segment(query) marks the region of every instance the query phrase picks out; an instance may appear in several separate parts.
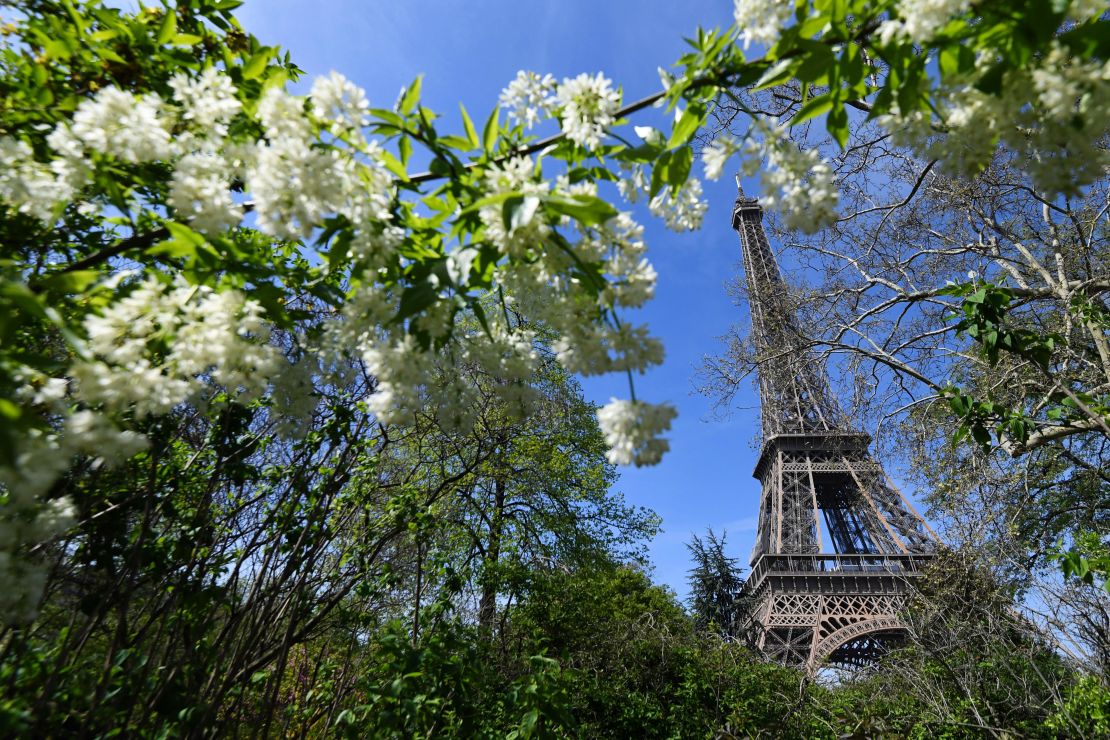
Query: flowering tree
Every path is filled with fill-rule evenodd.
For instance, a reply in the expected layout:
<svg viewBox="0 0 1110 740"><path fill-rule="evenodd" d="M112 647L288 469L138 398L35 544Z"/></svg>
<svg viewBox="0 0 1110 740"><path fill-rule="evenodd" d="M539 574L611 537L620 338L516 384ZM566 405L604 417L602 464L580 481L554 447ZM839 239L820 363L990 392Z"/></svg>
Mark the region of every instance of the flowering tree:
<svg viewBox="0 0 1110 740"><path fill-rule="evenodd" d="M143 452L159 419L183 406L254 402L269 409L287 436L301 433L316 404L315 387L338 375L351 357L363 361L376 381L363 401L382 427L404 426L422 404L439 405L460 429L473 423L466 382L433 383L437 365L463 362L509 380L526 378L536 366L535 333L540 326L555 332L558 362L575 374L636 373L662 360L662 345L621 313L650 299L655 279L639 226L625 208L642 197L670 229L697 229L705 211L690 144L723 94L738 103L751 122L742 137L723 137L705 152L705 176L716 179L735 153L748 173L762 168L763 198L795 229L815 231L835 218L838 194L830 165L786 137L789 128L814 118L844 147L851 110L862 111L896 138L959 172L972 172L987 161L1000 140L1035 153L1034 183L1050 194L1082 189L1105 165L1107 36L1098 2L737 1L734 28L697 34L658 94L627 106L618 87L599 73L563 80L521 71L479 130L464 110L462 132L443 133L412 82L392 107L372 107L360 88L336 72L316 80L305 98L286 91L299 70L241 29L230 14L238 0L191 0L126 14L98 2L27 1L7 14L0 68L0 196L4 257L0 265L0 476L5 492L0 517L0 566L13 620L33 613L43 574L31 551L74 523L73 503L50 492L76 458L105 467ZM633 397L602 408L598 416L614 463L650 465L660 459L674 409ZM731 91L791 80L798 84L802 102L789 121L763 116ZM634 112L657 101L676 112L670 132L629 125ZM538 141L531 129L556 121L561 133Z"/></svg>

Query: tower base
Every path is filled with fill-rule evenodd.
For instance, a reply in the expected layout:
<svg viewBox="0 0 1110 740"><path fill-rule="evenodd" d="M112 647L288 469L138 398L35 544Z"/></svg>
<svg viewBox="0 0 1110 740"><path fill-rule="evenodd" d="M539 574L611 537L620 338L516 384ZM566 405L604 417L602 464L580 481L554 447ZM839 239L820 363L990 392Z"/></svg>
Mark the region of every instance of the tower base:
<svg viewBox="0 0 1110 740"><path fill-rule="evenodd" d="M756 562L742 592L754 603L747 631L752 641L770 660L814 672L822 666L857 667L872 663L903 640L906 628L898 617L915 580L931 558L926 555L818 555L763 555Z"/></svg>

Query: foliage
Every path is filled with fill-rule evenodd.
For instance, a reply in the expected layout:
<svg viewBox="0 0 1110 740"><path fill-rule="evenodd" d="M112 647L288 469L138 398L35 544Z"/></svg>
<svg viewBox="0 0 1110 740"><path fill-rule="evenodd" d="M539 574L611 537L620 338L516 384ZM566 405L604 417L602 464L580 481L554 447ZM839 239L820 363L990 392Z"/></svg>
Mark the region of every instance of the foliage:
<svg viewBox="0 0 1110 740"><path fill-rule="evenodd" d="M704 629L712 629L724 636L737 637L742 624L746 621L748 606L739 594L743 583L737 559L725 555L726 532L719 537L710 528L704 541L695 535L687 546L694 563L688 577L691 588L690 603L691 609L699 626Z"/></svg>
<svg viewBox="0 0 1110 740"><path fill-rule="evenodd" d="M601 74L557 80L522 71L479 128L464 109L461 132L446 133L412 81L393 108L372 107L356 84L333 72L300 98L286 89L300 74L289 58L243 31L232 15L238 0L183 0L127 12L95 0L32 0L5 4L0 74L0 580L4 593L0 655L3 729L26 735L327 734L564 736L830 735L840 721L820 708L832 696L698 628L672 598L632 565L658 522L609 492L616 465L658 462L674 409L637 400L615 400L594 414L569 374L638 373L662 360L662 346L626 315L653 297L655 274L629 207L640 198L672 230L698 229L705 211L691 144L712 115L732 105L749 124L742 140L722 138L703 158L711 178L737 153L750 174L766 159L764 197L791 227L808 233L837 223L838 185L819 151L799 149L784 127L820 123L845 158L852 156L849 110L952 176L990 173L1000 141L1013 150L1047 209L1092 187L1105 160L1107 23L1085 3L737 2L737 28L698 32L656 96L622 107L622 92ZM1000 643L977 632L998 610L965 626L964 671L920 700L940 713L972 683L972 698L936 721L941 728L984 716L1029 732L1048 726L1099 727L1102 696L1008 623ZM982 344L989 367L1028 360L1055 373L1060 351L1105 360L1101 275L1087 275L1078 295L1061 279L1078 337L1051 326L1025 328L1017 288L987 276L971 291L938 288L927 298L964 298L958 331ZM1023 449L1100 429L1101 391L1081 372L1030 413L1025 385L1016 398L958 397L970 424L993 424ZM785 86L799 95L785 122L748 103L750 93ZM636 110L660 100L676 114L670 131L628 126ZM1013 692L1037 674L1064 688L1033 706ZM538 140L531 127L547 123L560 133ZM937 651L916 666L932 677ZM766 45L763 56L747 58L750 42Z"/></svg>

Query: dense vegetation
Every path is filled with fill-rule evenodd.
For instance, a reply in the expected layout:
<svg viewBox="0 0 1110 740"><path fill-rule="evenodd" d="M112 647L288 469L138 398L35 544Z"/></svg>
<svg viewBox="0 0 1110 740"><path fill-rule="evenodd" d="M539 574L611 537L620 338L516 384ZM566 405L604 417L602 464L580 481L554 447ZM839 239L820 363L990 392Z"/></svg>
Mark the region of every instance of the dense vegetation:
<svg viewBox="0 0 1110 740"><path fill-rule="evenodd" d="M0 732L10 736L693 737L1045 736L1110 734L1110 611L1105 600L1108 396L1105 170L1107 26L1098 3L834 2L737 2L737 29L699 34L658 99L680 109L671 132L643 131L638 145L611 135L632 114L603 75L556 81L522 71L480 131L464 111L464 132L443 135L413 82L392 110L371 108L356 85L338 75L317 80L306 99L285 90L301 74L291 60L242 30L231 14L239 0L184 0L128 12L91 0L3 2L0 97ZM909 285L973 266L969 280L918 292L883 277L858 290L826 263L830 285L798 304L821 327L846 311L857 345L815 336L816 345L858 354L896 373L865 389L855 408L910 393L901 429L926 428L910 449L961 546L941 558L904 615L910 640L874 671L822 681L763 661L748 647L738 566L715 534L692 541L691 603L652 583L644 552L660 521L617 494L616 465L658 462L673 409L632 399L597 408L585 401L574 374L628 373L660 362L660 344L619 315L651 298L655 279L638 224L604 197L611 182L677 231L698 227L705 208L692 169L696 136L711 114L749 122L742 140L723 134L702 152L709 178L734 154L763 169L766 201L815 254L847 261L867 276L895 268ZM957 254L928 244L917 209L870 208L859 184L879 165L856 156L885 155L894 194L987 211L1013 239L981 239ZM1048 621L1019 606L1036 582L1057 587ZM871 250L893 224L927 260ZM794 140L820 120L829 139L805 150ZM540 149L528 129L543 119L562 131ZM1054 73L1066 94L1028 99ZM990 528L959 528L984 509L999 515ZM885 342L908 327L935 344ZM840 194L870 220L836 216ZM758 95L770 90L784 121L770 119ZM968 107L983 131L968 153ZM749 61L742 49L755 40L767 53ZM819 156L821 145L840 151L832 165ZM876 284L898 294L871 302Z"/></svg>

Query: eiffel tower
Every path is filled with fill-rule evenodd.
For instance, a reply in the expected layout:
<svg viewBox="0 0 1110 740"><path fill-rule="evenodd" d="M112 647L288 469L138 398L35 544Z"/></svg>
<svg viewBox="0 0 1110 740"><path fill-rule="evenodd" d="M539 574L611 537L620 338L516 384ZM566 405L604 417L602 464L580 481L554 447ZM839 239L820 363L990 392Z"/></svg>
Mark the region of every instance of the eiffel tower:
<svg viewBox="0 0 1110 740"><path fill-rule="evenodd" d="M870 436L849 427L831 391L824 366L810 349L787 299L788 291L766 237L758 198L747 198L740 189L732 215L732 227L739 233L747 282L754 343L757 352L762 424L762 449L753 475L762 485L757 537L751 558L751 570L741 593L755 606L745 631L768 659L813 671L824 665L856 667L872 663L905 635L898 615L912 579L924 569L937 542L936 536L886 476L881 466L869 453Z"/></svg>

